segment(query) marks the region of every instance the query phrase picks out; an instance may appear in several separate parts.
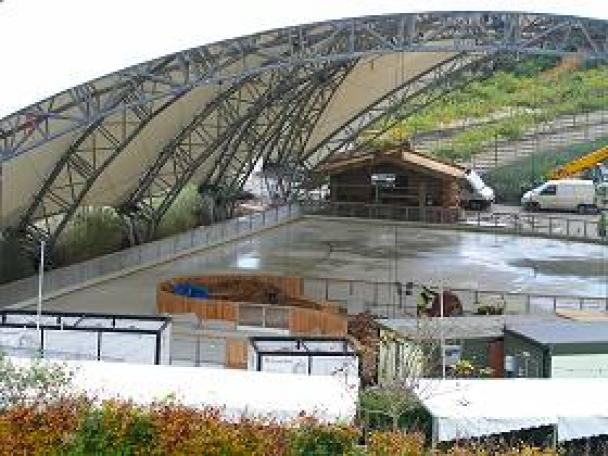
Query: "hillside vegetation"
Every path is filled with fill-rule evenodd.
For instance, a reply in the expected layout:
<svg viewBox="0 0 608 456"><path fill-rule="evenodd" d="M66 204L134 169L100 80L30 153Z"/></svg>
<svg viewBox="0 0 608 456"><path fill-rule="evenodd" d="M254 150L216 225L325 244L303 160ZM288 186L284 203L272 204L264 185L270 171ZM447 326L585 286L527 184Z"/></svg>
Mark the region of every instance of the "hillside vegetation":
<svg viewBox="0 0 608 456"><path fill-rule="evenodd" d="M484 175L484 181L496 191L499 202L519 203L521 197L524 191L533 187L545 180L551 170L568 162L573 159L608 145L608 137L590 143L575 145L559 150L543 150L532 155L493 169Z"/></svg>
<svg viewBox="0 0 608 456"><path fill-rule="evenodd" d="M376 144L382 147L390 146L414 135L460 124L465 120L476 125L455 134L448 145L439 146L432 153L448 160L463 160L483 150L488 143L496 138L517 139L534 126L565 114L586 112L604 109L608 106L608 67L590 63L582 65L572 61L561 62L553 58L537 57L519 63L510 71L500 71L485 80L471 83L463 89L454 92L405 120L398 123L376 140Z"/></svg>

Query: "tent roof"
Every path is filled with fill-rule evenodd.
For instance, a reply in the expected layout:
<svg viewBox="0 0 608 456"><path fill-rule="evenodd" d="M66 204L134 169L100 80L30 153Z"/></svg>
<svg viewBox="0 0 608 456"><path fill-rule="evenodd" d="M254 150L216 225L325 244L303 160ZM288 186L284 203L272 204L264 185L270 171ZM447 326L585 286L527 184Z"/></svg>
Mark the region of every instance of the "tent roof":
<svg viewBox="0 0 608 456"><path fill-rule="evenodd" d="M346 384L344 377L303 375L198 367L186 367L88 361L63 361L69 369L74 369L74 388L87 392L100 399L120 398L142 404L149 404L172 395L182 404L194 407L212 406L224 409L224 415L229 418L243 416L262 416L280 420L294 420L302 412L327 422L352 420L355 414L357 391ZM15 364L27 364L27 359L11 358Z"/></svg>
<svg viewBox="0 0 608 456"><path fill-rule="evenodd" d="M535 323L541 321L552 321L558 319L552 315L475 315L473 316L437 317L426 318L422 319L410 318L378 320L380 324L407 337L439 337L442 326L445 339L470 339L503 337L505 325L520 323Z"/></svg>
<svg viewBox="0 0 608 456"><path fill-rule="evenodd" d="M418 395L433 417L436 428L436 440L443 441L472 438L545 426L557 426L558 440L563 441L608 434L608 379L500 379L482 380L423 380L418 387Z"/></svg>
<svg viewBox="0 0 608 456"><path fill-rule="evenodd" d="M608 323L604 322L575 322L553 321L534 322L533 323L527 322L514 323L507 326L507 330L511 332L544 345L566 344L587 343L603 343L608 342Z"/></svg>
<svg viewBox="0 0 608 456"><path fill-rule="evenodd" d="M446 2L441 0L428 0L422 3L405 3L399 0L355 0L347 2L335 2L324 0L310 0L306 2L286 2L279 0L258 0L254 2L238 0L228 0L212 3L195 0L176 0L169 4L165 1L127 2L119 0L90 0L85 9L79 0L6 0L0 4L0 42L9 43L2 50L3 69L0 87L0 118L64 90L105 75L170 53L272 29L344 18L397 13L446 11ZM556 14L608 19L608 11L603 0L588 0L584 2L574 2L567 0L538 0L532 3L521 0L454 0L449 3L448 11L514 11Z"/></svg>

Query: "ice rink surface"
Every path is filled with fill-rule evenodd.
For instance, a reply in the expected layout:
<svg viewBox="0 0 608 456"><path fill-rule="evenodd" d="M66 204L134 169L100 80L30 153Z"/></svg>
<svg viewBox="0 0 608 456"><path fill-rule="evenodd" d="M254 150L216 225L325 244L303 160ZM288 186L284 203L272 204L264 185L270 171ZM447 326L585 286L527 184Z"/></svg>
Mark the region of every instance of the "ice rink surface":
<svg viewBox="0 0 608 456"><path fill-rule="evenodd" d="M141 271L46 301L46 309L148 314L155 312L155 288L160 280L174 276L203 274L216 271L266 272L309 277L326 277L388 281L411 281L438 285L441 279L446 286L487 290L502 290L566 295L605 296L608 285L608 249L600 245L493 234L406 227L399 225L367 222L306 219L269 230L249 238L187 256Z"/></svg>

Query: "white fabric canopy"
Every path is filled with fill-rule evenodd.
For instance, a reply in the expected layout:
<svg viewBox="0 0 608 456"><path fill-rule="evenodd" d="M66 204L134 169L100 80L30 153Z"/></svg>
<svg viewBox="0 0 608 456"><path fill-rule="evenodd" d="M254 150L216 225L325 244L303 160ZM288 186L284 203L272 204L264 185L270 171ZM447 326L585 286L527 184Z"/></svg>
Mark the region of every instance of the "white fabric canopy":
<svg viewBox="0 0 608 456"><path fill-rule="evenodd" d="M196 367L185 367L87 361L65 361L69 369L75 369L74 389L84 391L99 399L119 398L141 404L148 404L173 396L182 404L195 407L211 406L222 408L227 419L244 416L272 418L281 422L296 419L302 412L326 422L344 421L349 422L355 417L358 387L346 384L345 379L337 376L316 376ZM28 364L29 360L12 358L13 362L18 365Z"/></svg>
<svg viewBox="0 0 608 456"><path fill-rule="evenodd" d="M440 441L447 441L480 437L488 435L552 425L557 428L558 440L563 441L608 434L608 380L602 379L483 379L479 380L425 380L418 386L418 395L433 417L435 428L435 440Z"/></svg>
<svg viewBox="0 0 608 456"><path fill-rule="evenodd" d="M286 2L282 0L224 0L220 1L176 0L169 2L162 0L88 0L84 8L81 0L6 0L0 3L0 42L5 44L2 49L2 71L0 75L0 118L47 97L103 75L171 53L224 40L278 28L342 18L398 13L444 11L515 11L559 14L608 19L608 8L604 0L539 0L532 2L521 0L453 0L447 3L443 0L428 0L424 2L404 2L400 0L351 0L347 1L309 0L301 2Z"/></svg>

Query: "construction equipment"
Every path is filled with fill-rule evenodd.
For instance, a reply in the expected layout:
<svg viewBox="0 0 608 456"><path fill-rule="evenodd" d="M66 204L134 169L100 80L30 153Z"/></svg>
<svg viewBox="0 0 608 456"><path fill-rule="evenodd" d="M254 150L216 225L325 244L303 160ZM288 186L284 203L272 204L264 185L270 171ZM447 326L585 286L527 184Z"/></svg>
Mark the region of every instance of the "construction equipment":
<svg viewBox="0 0 608 456"><path fill-rule="evenodd" d="M522 196L521 203L527 210L548 209L576 210L582 213L594 212L608 208L608 169L602 162L608 159L608 145L553 169L548 174L548 181L527 192ZM590 179L573 178L582 175Z"/></svg>
<svg viewBox="0 0 608 456"><path fill-rule="evenodd" d="M550 180L557 180L572 177L584 172L591 170L596 170L596 180L606 180L608 177L608 169L601 163L605 160L608 160L608 145L576 159L569 162L564 165L554 169L549 173L548 178Z"/></svg>
<svg viewBox="0 0 608 456"><path fill-rule="evenodd" d="M491 206L495 199L495 194L493 189L485 184L481 177L474 170L468 169L464 172L464 177L465 181L461 187L460 196L460 202L463 207L475 210L482 210Z"/></svg>

